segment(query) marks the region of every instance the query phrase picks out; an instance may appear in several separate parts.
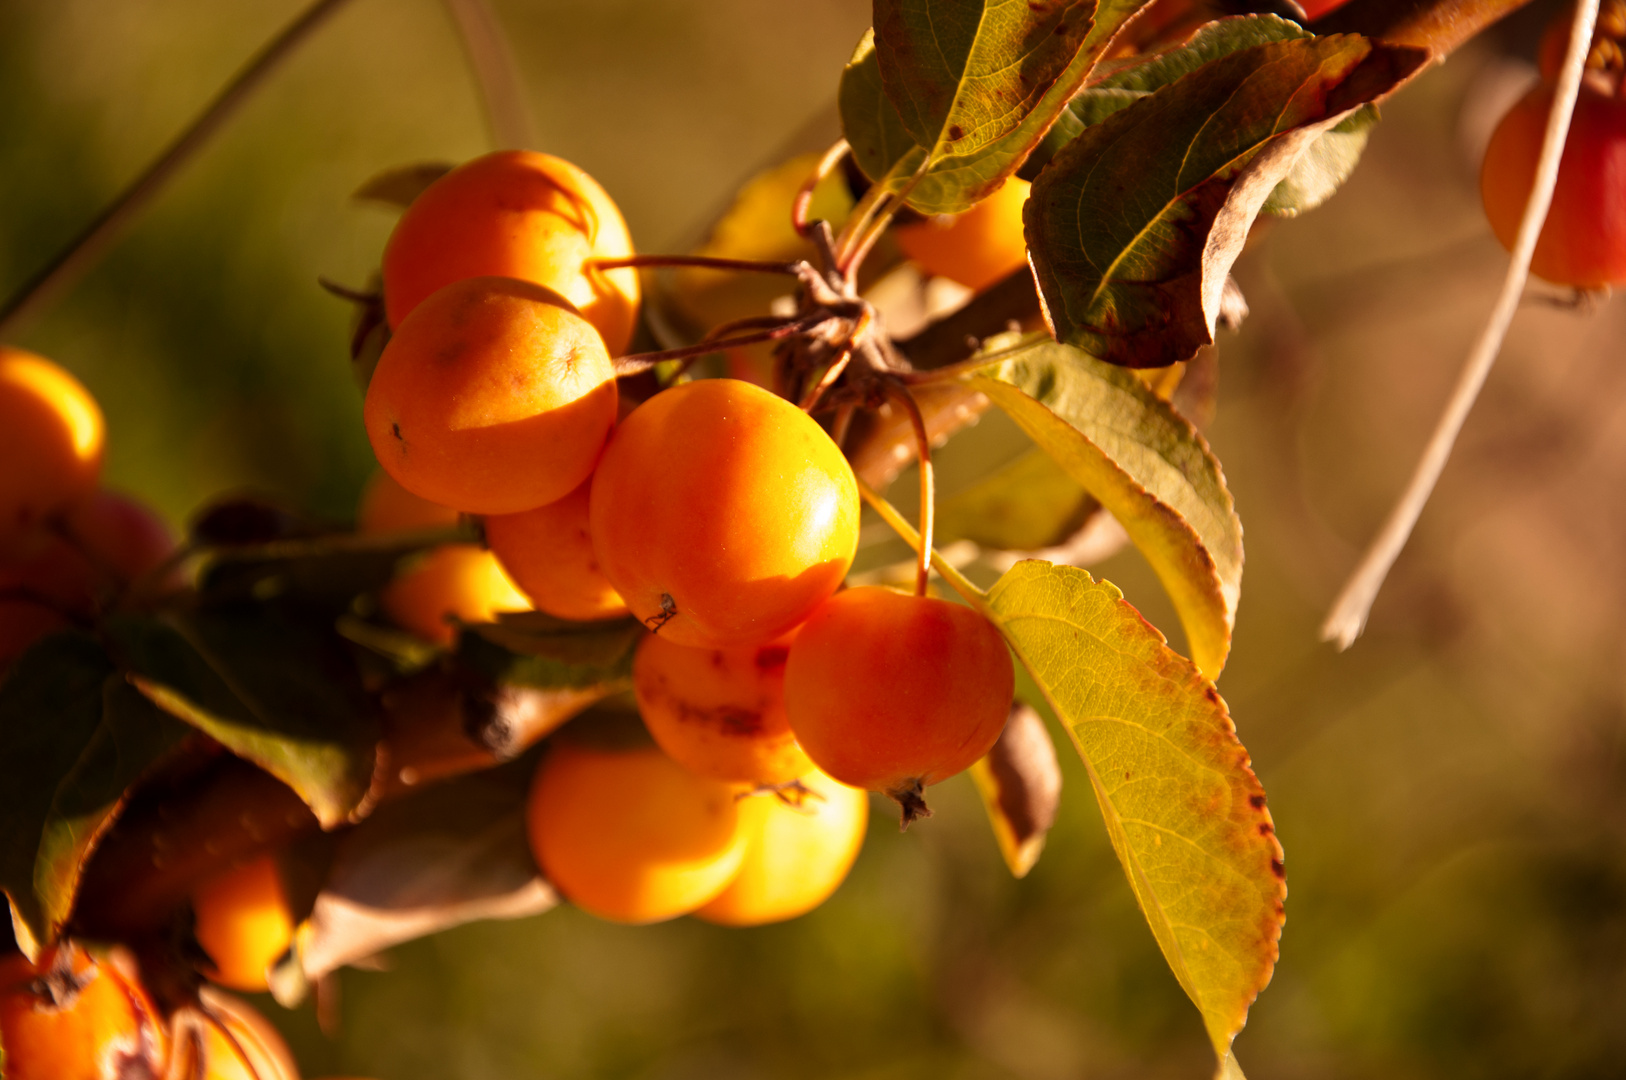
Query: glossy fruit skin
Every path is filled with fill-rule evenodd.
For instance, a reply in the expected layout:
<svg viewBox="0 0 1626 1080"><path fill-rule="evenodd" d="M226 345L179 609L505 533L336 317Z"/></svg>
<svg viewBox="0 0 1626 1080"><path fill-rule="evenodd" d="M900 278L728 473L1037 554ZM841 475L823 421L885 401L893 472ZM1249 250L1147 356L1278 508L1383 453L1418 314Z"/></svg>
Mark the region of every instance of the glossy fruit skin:
<svg viewBox="0 0 1626 1080"><path fill-rule="evenodd" d="M139 982L132 959L117 949L99 960L70 942L45 949L36 967L18 953L0 960L0 1045L4 1050L5 1080L121 1080L125 1076L162 1076L167 1055L167 1038L156 1008Z"/></svg>
<svg viewBox="0 0 1626 1080"><path fill-rule="evenodd" d="M841 583L856 551L859 503L853 472L829 436L801 410L759 387L733 379L706 379L666 389L633 411L612 437L593 480L589 521L599 566L636 616L669 641L695 647L743 646L771 641L796 625Z"/></svg>
<svg viewBox="0 0 1626 1080"><path fill-rule="evenodd" d="M383 276L386 311L390 325L397 328L414 307L446 284L469 277L500 276L532 281L562 294L597 328L611 354L620 355L632 338L639 299L639 279L636 269L586 270L587 258L618 258L633 255L630 236L618 208L599 184L572 163L545 154L511 150L491 153L466 163L430 185L404 212L384 249Z"/></svg>
<svg viewBox="0 0 1626 1080"><path fill-rule="evenodd" d="M1592 289L1626 281L1626 99L1608 94L1588 80L1583 80L1562 158L1550 209L1532 257L1531 272L1551 282ZM1481 172L1481 195L1488 218L1499 241L1511 251L1523 209L1532 187L1547 115L1553 101L1554 86L1543 82L1512 107L1497 126L1488 144Z"/></svg>
<svg viewBox="0 0 1626 1080"><path fill-rule="evenodd" d="M473 544L450 544L432 550L388 584L379 596L380 606L393 621L427 639L449 646L457 636L452 619L468 623L493 621L500 613L529 610L529 602L507 575L493 554ZM358 513L358 529L364 533L422 530L455 525L460 515L455 510L429 502L405 490L382 471L369 482Z"/></svg>
<svg viewBox="0 0 1626 1080"><path fill-rule="evenodd" d="M975 291L982 291L1027 264L1022 212L1031 186L1029 182L1013 176L994 192L961 214L895 227L892 232L900 249L926 272L951 279Z"/></svg>
<svg viewBox="0 0 1626 1080"><path fill-rule="evenodd" d="M756 818L735 799L742 788L688 772L653 745L613 749L590 747L559 739L541 763L528 798L527 819L531 847L546 877L571 903L605 920L632 924L653 923L688 913L720 893L738 871Z"/></svg>
<svg viewBox="0 0 1626 1080"><path fill-rule="evenodd" d="M785 695L790 723L807 755L830 776L851 786L892 793L939 782L967 768L991 748L1006 721L1014 687L1014 671L1009 652L995 627L975 610L950 602L867 585L838 593L811 615L793 643L786 667Z"/></svg>
<svg viewBox="0 0 1626 1080"><path fill-rule="evenodd" d="M93 489L104 457L105 427L101 411L85 387L63 368L30 352L0 344L0 463L0 554L8 550L16 540Z"/></svg>
<svg viewBox="0 0 1626 1080"><path fill-rule="evenodd" d="M790 729L784 706L784 670L791 634L763 645L728 648L694 648L673 643L660 634L650 634L641 642L634 660L632 684L646 728L666 753L689 770L718 779L758 785L779 785L794 780L812 768Z"/></svg>
<svg viewBox="0 0 1626 1080"><path fill-rule="evenodd" d="M406 489L430 501L471 513L498 514L527 510L561 499L592 473L617 412L617 391L611 364L597 331L550 292L531 283L505 278L473 278L455 282L420 303L400 325L383 351L367 391L362 418L379 463Z"/></svg>
<svg viewBox="0 0 1626 1080"><path fill-rule="evenodd" d="M814 769L802 777L802 784L811 791L798 808L772 795L752 796L765 807L760 831L752 837L739 872L722 893L694 913L697 918L727 926L752 926L791 919L814 909L836 891L853 865L865 839L870 799L864 791L842 785Z"/></svg>
<svg viewBox="0 0 1626 1080"><path fill-rule="evenodd" d="M247 992L264 992L268 987L267 968L286 951L293 939L294 923L287 895L274 857L264 853L202 881L192 892L195 937L215 964L203 973L219 985Z"/></svg>
<svg viewBox="0 0 1626 1080"><path fill-rule="evenodd" d="M588 519L591 477L562 499L518 514L489 516L484 519L488 545L506 571L537 609L565 619L594 620L625 616L628 608L601 571L593 552Z"/></svg>

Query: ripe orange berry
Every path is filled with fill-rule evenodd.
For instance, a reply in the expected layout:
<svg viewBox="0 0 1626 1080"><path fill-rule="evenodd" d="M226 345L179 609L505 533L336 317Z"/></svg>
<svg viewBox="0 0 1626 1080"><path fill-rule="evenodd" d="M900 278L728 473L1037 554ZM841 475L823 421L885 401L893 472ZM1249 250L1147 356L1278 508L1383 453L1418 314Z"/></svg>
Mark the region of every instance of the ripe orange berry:
<svg viewBox="0 0 1626 1080"><path fill-rule="evenodd" d="M618 258L632 255L630 234L612 198L587 174L567 161L541 153L511 150L491 153L464 164L433 183L406 209L387 243L382 266L386 311L390 326L399 327L409 312L431 294L453 281L480 276L503 276L531 281L562 294L595 326L612 354L619 355L631 340L639 301L639 281L636 269L590 270L583 265L588 258Z"/></svg>
<svg viewBox="0 0 1626 1080"><path fill-rule="evenodd" d="M64 943L45 949L35 966L19 953L0 959L0 1047L6 1080L121 1080L135 1076L156 1077L163 1074L167 1053L167 1038L155 1007L141 985L132 960L118 949L98 960L73 943Z"/></svg>
<svg viewBox="0 0 1626 1080"><path fill-rule="evenodd" d="M694 772L726 781L773 785L788 783L812 768L796 741L785 714L783 683L790 638L784 637L764 645L723 648L695 648L671 643L661 634L651 634L640 643L633 666L634 689L644 723L663 750L680 764Z"/></svg>
<svg viewBox="0 0 1626 1080"><path fill-rule="evenodd" d="M473 544L450 544L432 550L388 584L379 596L380 607L398 624L430 640L450 645L456 636L453 620L470 623L492 621L502 612L529 610L529 604L492 554ZM358 529L365 533L412 531L455 525L459 516L455 510L429 502L405 490L385 473L379 472L365 489L358 515Z"/></svg>
<svg viewBox="0 0 1626 1080"><path fill-rule="evenodd" d="M919 790L964 770L989 750L1004 726L1013 694L1015 669L999 631L978 612L958 604L872 586L849 589L833 597L811 615L793 643L787 663L785 689L789 720L805 752L820 768L842 783L887 793L904 805L905 823L925 811Z"/></svg>
<svg viewBox="0 0 1626 1080"><path fill-rule="evenodd" d="M928 273L950 279L979 292L1026 265L1027 258L1022 212L1031 186L1029 182L1013 176L997 190L961 214L896 227L892 232L901 251Z"/></svg>
<svg viewBox="0 0 1626 1080"><path fill-rule="evenodd" d="M609 357L596 330L552 293L531 283L505 278L472 278L453 283L418 305L397 329L380 358L365 396L364 422L378 461L402 486L424 498L471 513L498 514L527 510L562 498L591 474L617 413L617 390Z"/></svg>
<svg viewBox="0 0 1626 1080"><path fill-rule="evenodd" d="M10 548L18 538L93 489L103 460L104 424L99 407L83 385L64 369L37 355L0 344L0 463L0 552Z"/></svg>
<svg viewBox="0 0 1626 1080"><path fill-rule="evenodd" d="M729 926L751 926L791 919L814 909L836 891L856 859L865 837L868 815L868 795L863 791L842 785L814 769L801 778L808 791L797 805L768 794L752 797L766 808L760 830L752 836L739 872L720 895L693 913L701 919Z"/></svg>
<svg viewBox="0 0 1626 1080"><path fill-rule="evenodd" d="M562 499L531 510L509 515L493 515L485 518L486 539L494 555L538 609L564 619L591 620L611 618L627 614L627 607L600 570L593 552L588 520L591 477Z"/></svg>
<svg viewBox="0 0 1626 1080"><path fill-rule="evenodd" d="M1606 92L1583 79L1562 157L1550 209L1532 257L1531 272L1554 283L1590 289L1626 281L1626 99ZM1487 216L1499 241L1510 251L1532 187L1546 122L1554 97L1554 85L1543 82L1512 107L1496 128L1487 147L1481 173L1481 194Z"/></svg>
<svg viewBox="0 0 1626 1080"><path fill-rule="evenodd" d="M267 970L288 948L293 938L294 923L286 892L274 857L263 854L206 879L192 891L195 937L215 965L204 972L214 982L241 991L262 992L268 988Z"/></svg>
<svg viewBox="0 0 1626 1080"><path fill-rule="evenodd" d="M678 644L702 647L749 645L769 641L794 627L841 583L856 551L859 503L852 470L824 429L793 405L756 386L730 379L707 379L684 384L659 393L631 413L612 438L596 472L591 494L590 524L599 566L633 612L660 635Z"/></svg>
<svg viewBox="0 0 1626 1080"><path fill-rule="evenodd" d="M736 800L742 788L688 772L653 745L630 748L598 748L561 739L544 758L530 792L527 815L530 844L545 875L569 901L596 916L620 923L649 923L676 917L699 907L723 890L739 869L755 817Z"/></svg>
<svg viewBox="0 0 1626 1080"><path fill-rule="evenodd" d="M279 1032L246 1003L206 985L199 989L199 1004L178 1009L172 1020L173 1061L168 1076L204 1080L299 1080L298 1068L291 1053Z"/></svg>

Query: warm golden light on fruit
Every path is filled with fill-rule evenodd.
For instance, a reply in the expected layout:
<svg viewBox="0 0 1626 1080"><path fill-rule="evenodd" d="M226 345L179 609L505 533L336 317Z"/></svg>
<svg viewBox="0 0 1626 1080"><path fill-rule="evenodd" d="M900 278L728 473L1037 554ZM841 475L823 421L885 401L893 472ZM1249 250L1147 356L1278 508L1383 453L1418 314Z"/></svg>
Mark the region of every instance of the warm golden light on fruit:
<svg viewBox="0 0 1626 1080"><path fill-rule="evenodd" d="M239 991L258 992L267 989L267 969L291 944L294 925L286 892L274 857L263 854L208 879L193 889L194 936L214 963L204 973L215 982Z"/></svg>
<svg viewBox="0 0 1626 1080"><path fill-rule="evenodd" d="M468 623L493 621L500 613L528 610L530 605L491 552L472 544L447 544L425 554L386 586L379 596L380 607L394 622L432 641L449 645L455 637L454 620ZM379 473L368 483L358 514L358 528L363 534L423 530L456 525L459 512L424 500L405 490L385 473Z"/></svg>
<svg viewBox="0 0 1626 1080"><path fill-rule="evenodd" d="M19 953L0 959L0 1047L6 1080L122 1080L136 1076L155 1077L163 1074L168 1042L156 1009L139 982L132 960L120 950L97 959L75 944L67 943L45 949L35 966Z"/></svg>
<svg viewBox="0 0 1626 1080"><path fill-rule="evenodd" d="M104 445L104 423L99 407L82 384L60 366L25 350L0 345L0 463L0 552L8 548L23 534L93 489L101 467Z"/></svg>
<svg viewBox="0 0 1626 1080"><path fill-rule="evenodd" d="M426 300L396 329L373 374L364 404L364 423L379 463L406 489L426 499L471 513L498 514L528 510L563 498L591 474L617 413L617 392L608 353L594 328L542 287L508 278L476 278L455 282Z"/></svg>
<svg viewBox="0 0 1626 1080"><path fill-rule="evenodd" d="M1025 266L1027 258L1022 213L1031 186L1029 182L1012 176L998 190L959 215L894 227L893 234L899 248L926 272L948 278L978 292Z"/></svg>
<svg viewBox="0 0 1626 1080"><path fill-rule="evenodd" d="M471 277L500 276L532 281L565 296L597 329L611 353L619 355L630 342L637 316L640 288L637 270L626 268L603 271L584 267L587 258L622 258L634 253L626 224L612 199L591 176L567 161L541 153L511 150L487 154L453 170L426 189L404 212L385 249L383 267L385 302L390 325L397 327L420 302L449 283Z"/></svg>
<svg viewBox="0 0 1626 1080"><path fill-rule="evenodd" d="M633 683L641 715L653 738L671 757L690 770L722 780L771 785L789 782L811 769L811 764L796 742L785 714L783 682L790 635L763 645L728 648L696 648L676 644L652 633L641 642L634 661Z"/></svg>
<svg viewBox="0 0 1626 1080"><path fill-rule="evenodd" d="M172 1021L173 1059L168 1077L178 1080L299 1080L299 1072L291 1052L279 1032L246 1003L206 985L199 990L199 1005L178 1009Z"/></svg>
<svg viewBox="0 0 1626 1080"><path fill-rule="evenodd" d="M530 792L527 814L530 843L545 876L570 902L601 918L624 923L652 923L688 913L720 893L739 869L754 820L736 799L742 788L690 773L653 745L624 749L593 748L562 739L544 758Z"/></svg>
<svg viewBox="0 0 1626 1080"><path fill-rule="evenodd" d="M988 751L1004 726L1013 694L1015 669L999 631L972 608L939 599L913 596L880 587L859 587L837 594L813 613L798 634L787 661L785 689L788 717L805 752L820 768L845 784L888 793L904 801L907 796L962 771Z"/></svg>
<svg viewBox="0 0 1626 1080"><path fill-rule="evenodd" d="M868 818L869 797L864 791L842 785L814 769L800 780L807 790L797 802L766 794L752 797L763 804L763 819L759 831L752 837L739 872L720 895L693 913L700 918L726 926L751 926L791 919L812 910L833 894L845 878L863 845Z"/></svg>
<svg viewBox="0 0 1626 1080"><path fill-rule="evenodd" d="M626 614L628 609L600 570L593 552L589 526L590 478L561 500L518 514L488 516L485 520L487 543L501 564L537 609L565 619L588 620L612 618Z"/></svg>
<svg viewBox="0 0 1626 1080"><path fill-rule="evenodd" d="M590 506L591 531L600 567L636 616L672 642L699 647L747 645L769 641L796 625L841 583L856 551L859 504L851 468L824 430L793 405L756 386L730 379L693 381L661 392L630 414L612 438L595 475Z"/></svg>

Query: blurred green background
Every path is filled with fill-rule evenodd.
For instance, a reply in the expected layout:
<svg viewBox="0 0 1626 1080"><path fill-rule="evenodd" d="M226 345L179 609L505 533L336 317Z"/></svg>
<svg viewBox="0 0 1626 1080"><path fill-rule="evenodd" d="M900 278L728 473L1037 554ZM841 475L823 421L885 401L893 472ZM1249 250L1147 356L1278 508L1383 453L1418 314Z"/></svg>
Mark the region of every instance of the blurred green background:
<svg viewBox="0 0 1626 1080"><path fill-rule="evenodd" d="M1527 10L1392 101L1354 180L1324 209L1263 229L1237 271L1253 315L1221 344L1221 408L1210 433L1247 526L1248 566L1233 658L1220 683L1271 799L1291 886L1281 962L1237 1046L1248 1075L1259 1078L1626 1076L1626 304L1584 313L1528 302L1433 502L1356 647L1341 656L1316 642L1318 620L1405 479L1499 283L1505 260L1479 214L1474 161L1498 109L1519 86L1546 8ZM1206 1077L1212 1065L1197 1015L1168 973L1118 871L1080 769L1064 756L1065 804L1042 861L1025 882L1009 879L967 780L937 789L937 817L900 836L882 805L850 882L818 912L788 925L736 932L692 922L622 929L565 909L532 920L472 926L393 951L388 971L344 973L337 1036L318 1033L311 1011L266 1011L291 1034L306 1072L409 1078ZM210 494L250 486L335 518L347 517L371 464L344 355L349 311L315 286L317 275L364 284L393 219L347 195L375 171L409 161L466 159L488 143L452 23L434 0L353 0L181 176L108 258L15 342L55 358L83 378L109 416L108 483L147 498L177 525ZM643 251L686 247L747 174L829 131L836 74L869 19L862 0L494 0L512 34L545 149L579 162L615 194ZM291 0L0 0L0 294L22 280L143 166L253 50L301 8ZM1153 576L1132 552L1096 567L1171 634L1176 624Z"/></svg>

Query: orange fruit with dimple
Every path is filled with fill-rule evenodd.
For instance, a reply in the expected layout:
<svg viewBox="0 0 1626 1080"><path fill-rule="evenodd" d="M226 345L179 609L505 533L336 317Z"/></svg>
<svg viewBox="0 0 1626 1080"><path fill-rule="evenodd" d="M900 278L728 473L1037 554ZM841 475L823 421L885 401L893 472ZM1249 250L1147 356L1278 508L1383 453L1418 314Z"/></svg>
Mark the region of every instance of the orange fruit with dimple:
<svg viewBox="0 0 1626 1080"><path fill-rule="evenodd" d="M794 780L813 767L797 743L786 718L783 687L789 635L762 645L727 648L696 648L673 643L659 634L650 634L640 644L633 664L633 685L640 712L652 737L673 759L694 772L719 779L761 785L778 785Z"/></svg>
<svg viewBox="0 0 1626 1080"><path fill-rule="evenodd" d="M588 518L591 477L562 499L518 514L489 516L484 519L487 541L493 554L537 609L565 619L596 620L626 615L628 609L598 566L592 547Z"/></svg>
<svg viewBox="0 0 1626 1080"><path fill-rule="evenodd" d="M597 331L556 294L523 280L487 277L457 281L420 303L399 326L382 353L366 393L362 418L379 463L407 490L433 502L471 513L502 514L531 509L564 497L591 474L616 417L618 396L611 362Z"/></svg>
<svg viewBox="0 0 1626 1080"><path fill-rule="evenodd" d="M598 270L584 265L589 258L622 258L633 254L630 236L616 204L594 179L568 161L542 153L510 150L491 153L466 163L433 183L404 211L385 248L382 269L385 305L389 324L397 328L420 302L447 284L470 277L503 276L535 282L564 296L595 326L612 354L619 355L630 342L636 321L640 289L637 269Z"/></svg>
<svg viewBox="0 0 1626 1080"><path fill-rule="evenodd" d="M4 552L53 514L64 509L94 488L102 463L105 435L103 416L94 399L80 382L61 367L30 352L0 344L0 476L0 552Z"/></svg>
<svg viewBox="0 0 1626 1080"><path fill-rule="evenodd" d="M491 552L472 544L447 544L429 551L399 573L380 593L379 605L394 622L432 641L450 645L455 636L453 620L470 623L493 621L500 613L528 610L530 605ZM400 486L386 473L379 472L365 489L358 515L358 530L364 533L406 532L453 526L460 519L457 511L417 497Z"/></svg>
<svg viewBox="0 0 1626 1080"><path fill-rule="evenodd" d="M163 1076L169 1043L157 1011L139 980L132 960L119 949L98 958L69 941L44 949L36 966L19 953L0 959L0 1047L6 1080L121 1080L133 1076Z"/></svg>
<svg viewBox="0 0 1626 1080"><path fill-rule="evenodd" d="M753 834L739 872L721 894L693 913L698 918L728 926L751 926L791 919L814 909L836 891L856 859L866 834L869 800L866 792L838 783L815 769L800 778L804 792L752 797L762 804L763 816L759 830Z"/></svg>
<svg viewBox="0 0 1626 1080"><path fill-rule="evenodd" d="M840 585L856 552L860 500L852 470L831 438L799 408L759 387L733 379L706 379L666 389L635 409L615 432L595 473L590 499L590 527L599 566L633 613L655 632L676 643L696 647L730 647L764 643L790 630Z"/></svg>
<svg viewBox="0 0 1626 1080"><path fill-rule="evenodd" d="M268 988L267 970L287 950L293 939L294 923L287 894L274 857L261 855L212 876L193 888L194 936L214 963L203 973L213 981L236 990L261 993Z"/></svg>
<svg viewBox="0 0 1626 1080"><path fill-rule="evenodd" d="M991 748L1006 722L1014 688L1014 670L1009 651L995 626L971 608L940 599L914 596L881 587L851 588L831 598L808 618L792 646L786 665L785 692L788 717L801 745L817 766L842 783L889 794L904 805L906 819L925 810L919 791L967 768Z"/></svg>
<svg viewBox="0 0 1626 1080"><path fill-rule="evenodd" d="M739 870L757 811L740 802L741 787L691 773L654 746L594 747L566 739L557 741L540 765L528 799L527 818L531 847L544 874L568 901L601 918L622 923L651 923L686 914L718 895Z"/></svg>
<svg viewBox="0 0 1626 1080"><path fill-rule="evenodd" d="M1027 258L1022 211L1031 186L1029 182L1012 176L996 191L958 215L944 215L925 221L894 227L893 234L899 248L926 272L946 278L979 292L1025 266Z"/></svg>

